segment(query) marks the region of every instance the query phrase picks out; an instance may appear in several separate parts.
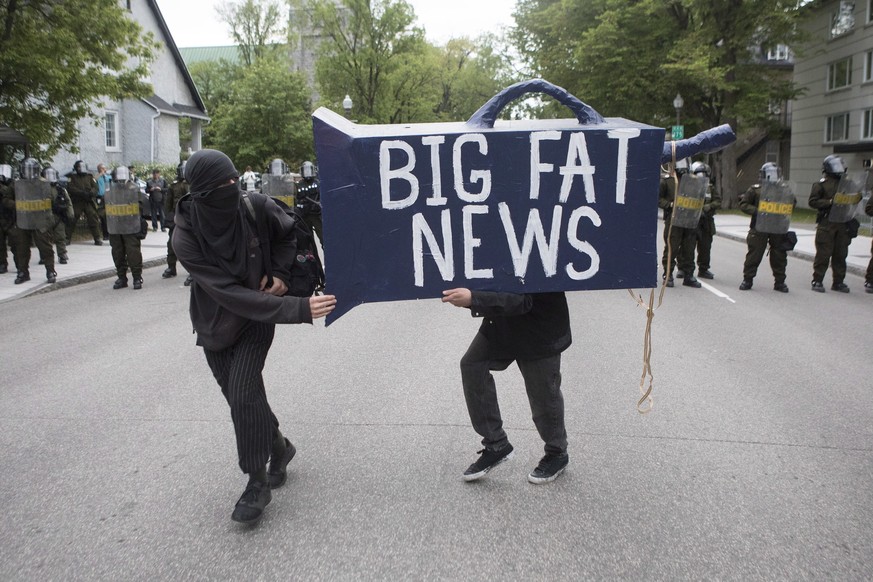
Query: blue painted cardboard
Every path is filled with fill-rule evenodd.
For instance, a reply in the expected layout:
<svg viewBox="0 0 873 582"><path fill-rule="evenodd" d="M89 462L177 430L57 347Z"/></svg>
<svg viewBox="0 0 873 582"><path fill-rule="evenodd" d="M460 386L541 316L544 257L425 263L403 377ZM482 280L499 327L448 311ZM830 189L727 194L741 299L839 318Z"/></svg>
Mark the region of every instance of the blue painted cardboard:
<svg viewBox="0 0 873 582"><path fill-rule="evenodd" d="M664 129L617 118L605 119L575 98L565 100L577 118L553 120L495 121L504 104L531 90L529 84L508 88L467 122L399 125L358 125L322 107L312 115L321 186L327 292L337 296L337 308L328 319L328 324L361 303L441 297L442 290L457 287L520 293L654 287L657 283L657 196L665 134Z"/></svg>

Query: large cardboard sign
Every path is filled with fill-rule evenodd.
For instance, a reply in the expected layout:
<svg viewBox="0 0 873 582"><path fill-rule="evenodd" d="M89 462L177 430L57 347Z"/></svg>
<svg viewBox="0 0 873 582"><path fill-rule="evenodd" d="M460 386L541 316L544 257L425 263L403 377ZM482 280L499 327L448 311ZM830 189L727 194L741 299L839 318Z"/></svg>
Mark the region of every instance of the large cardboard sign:
<svg viewBox="0 0 873 582"><path fill-rule="evenodd" d="M360 126L322 107L312 115L321 182L327 292L337 295L337 308L328 319L328 324L360 303L439 297L444 289L456 287L523 293L557 291L655 287L657 280L656 228L659 167L665 154L664 129L617 118L607 119L562 89L541 80L513 85L490 101L465 123ZM530 92L544 92L554 97L576 114L574 119L494 122L502 109L511 101ZM689 141L678 154L686 156L714 145L710 142L694 145Z"/></svg>

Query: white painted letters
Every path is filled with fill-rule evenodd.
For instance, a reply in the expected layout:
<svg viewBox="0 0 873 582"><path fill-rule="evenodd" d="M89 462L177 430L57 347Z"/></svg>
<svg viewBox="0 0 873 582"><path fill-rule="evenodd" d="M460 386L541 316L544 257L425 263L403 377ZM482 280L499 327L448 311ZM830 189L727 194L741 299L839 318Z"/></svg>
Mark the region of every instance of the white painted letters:
<svg viewBox="0 0 873 582"><path fill-rule="evenodd" d="M474 249L481 246L481 239L473 236L473 215L483 215L489 213L489 207L480 205L469 205L463 207L464 260L465 276L468 279L489 279L493 278L493 269L489 268L483 269L474 269Z"/></svg>
<svg viewBox="0 0 873 582"><path fill-rule="evenodd" d="M568 228L568 241L573 248L589 256L591 261L590 267L584 271L578 271L571 263L566 266L567 275L574 280L584 280L592 278L599 270L600 259L599 255L592 245L586 241L579 240L578 235L579 222L582 217L589 218L595 227L601 227L601 221L600 217L595 210L590 207L584 206L576 209L571 213Z"/></svg>
<svg viewBox="0 0 873 582"><path fill-rule="evenodd" d="M553 216L550 241L546 239L538 209L534 208L529 211L528 219L523 237L523 243L519 245L509 208L506 203L500 202L498 207L514 266L515 275L522 278L526 276L528 264L534 241L536 239L545 274L548 278L554 276L557 271L557 258L560 239L560 230L563 207L556 205L553 210Z"/></svg>
<svg viewBox="0 0 873 582"><path fill-rule="evenodd" d="M625 128L621 129L608 130L607 134L609 138L618 140L616 191L616 204L625 204L625 197L627 177L627 161L628 141L640 135L640 130L636 128Z"/></svg>
<svg viewBox="0 0 873 582"><path fill-rule="evenodd" d="M539 198L540 178L540 173L552 172L554 168L553 164L540 162L540 141L549 140L561 140L561 132L552 130L550 131L531 132L530 137L530 158L531 162L530 173L530 199L535 200Z"/></svg>
<svg viewBox="0 0 873 582"><path fill-rule="evenodd" d="M441 222L443 238L443 246L444 252L441 252L433 232L421 213L415 214L412 218L412 233L414 272L414 280L417 287L424 287L424 260L423 239L426 239L429 251L435 262L444 281L452 281L454 277L453 249L450 210L445 208L441 213Z"/></svg>
<svg viewBox="0 0 873 582"><path fill-rule="evenodd" d="M481 181L482 187L479 194L469 193L464 187L464 179L462 163L462 146L467 143L478 143L480 155L487 156L488 152L488 144L484 135L480 133L464 134L456 139L453 150L453 164L455 189L460 199L469 203L480 203L486 201L491 191L491 170L470 170L470 182L475 184Z"/></svg>
<svg viewBox="0 0 873 582"><path fill-rule="evenodd" d="M415 166L416 160L413 148L406 142L399 140L387 140L381 142L379 158L381 186L382 209L395 210L406 208L414 204L417 199L419 191L419 181L412 171ZM410 186L410 192L407 197L399 200L391 200L390 185L393 178L407 181ZM403 151L407 154L408 159L406 165L400 168L390 169L390 154L392 149Z"/></svg>
<svg viewBox="0 0 873 582"><path fill-rule="evenodd" d="M445 142L445 136L426 136L422 138L422 145L430 146L431 150L431 164L433 191L432 197L425 199L428 206L442 206L446 205L447 201L442 195L441 173L440 162L439 146Z"/></svg>
<svg viewBox="0 0 873 582"><path fill-rule="evenodd" d="M591 204L596 201L593 176L596 169L591 165L584 133L580 132L570 133L566 162L560 169L560 174L564 176L562 183L559 199L562 204L568 201L574 175L583 175L587 203Z"/></svg>

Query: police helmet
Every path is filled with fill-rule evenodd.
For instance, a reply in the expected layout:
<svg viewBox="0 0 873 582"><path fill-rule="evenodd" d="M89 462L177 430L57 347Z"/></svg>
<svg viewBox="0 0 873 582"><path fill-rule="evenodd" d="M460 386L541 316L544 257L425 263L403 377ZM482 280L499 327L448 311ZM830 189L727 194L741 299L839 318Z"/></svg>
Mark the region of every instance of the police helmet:
<svg viewBox="0 0 873 582"><path fill-rule="evenodd" d="M282 159L276 158L270 162L269 167L269 174L274 175L284 175L288 173L288 166Z"/></svg>
<svg viewBox="0 0 873 582"><path fill-rule="evenodd" d="M184 176L185 170L187 163L186 161L182 161L177 167L176 171L177 173L177 179L180 180L184 180Z"/></svg>
<svg viewBox="0 0 873 582"><path fill-rule="evenodd" d="M691 173L694 175L703 174L708 177L710 176L711 172L709 165L703 162L697 161L692 164L691 169Z"/></svg>
<svg viewBox="0 0 873 582"><path fill-rule="evenodd" d="M7 181L11 180L12 176L12 169L11 165L7 164L0 164L0 181Z"/></svg>
<svg viewBox="0 0 873 582"><path fill-rule="evenodd" d="M841 157L834 155L828 155L823 162L823 172L832 175L840 175L846 172L846 167Z"/></svg>
<svg viewBox="0 0 873 582"><path fill-rule="evenodd" d="M316 174L316 169L314 164L309 161L304 161L301 167L301 175L306 179L310 179L315 178Z"/></svg>
<svg viewBox="0 0 873 582"><path fill-rule="evenodd" d="M128 168L124 166L118 166L112 170L112 177L113 181L122 182L127 182L130 178L130 172Z"/></svg>
<svg viewBox="0 0 873 582"><path fill-rule="evenodd" d="M760 180L763 182L778 182L781 178L781 172L779 167L774 162L768 162L763 164L760 170Z"/></svg>
<svg viewBox="0 0 873 582"><path fill-rule="evenodd" d="M77 174L86 174L87 172L87 166L84 161L80 160L79 160L75 162L74 167L73 166L74 170Z"/></svg>
<svg viewBox="0 0 873 582"><path fill-rule="evenodd" d="M41 170L38 161L32 157L24 159L20 164L19 169L19 174L22 179L35 179L39 178Z"/></svg>
<svg viewBox="0 0 873 582"><path fill-rule="evenodd" d="M42 170L42 177L52 184L58 183L59 178L59 174L57 170L50 166L48 166Z"/></svg>

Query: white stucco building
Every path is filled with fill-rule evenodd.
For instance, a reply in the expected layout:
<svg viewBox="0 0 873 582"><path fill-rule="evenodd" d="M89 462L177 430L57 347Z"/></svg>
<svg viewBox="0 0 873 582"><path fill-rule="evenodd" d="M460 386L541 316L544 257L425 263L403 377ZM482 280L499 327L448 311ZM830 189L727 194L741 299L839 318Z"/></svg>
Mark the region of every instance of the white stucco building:
<svg viewBox="0 0 873 582"><path fill-rule="evenodd" d="M797 186L797 197L800 205L807 206L811 186L821 178L822 162L826 156L835 153L843 158L851 172L862 172L873 158L873 0L817 0L806 5L803 26L810 39L795 61L794 81L805 93L794 100L792 114L790 176Z"/></svg>
<svg viewBox="0 0 873 582"><path fill-rule="evenodd" d="M174 164L179 162L181 151L179 132L179 120L185 118L191 119L191 141L186 146L195 151L201 148L202 123L210 121L205 107L155 0L120 0L132 18L147 32L152 32L161 45L150 67L150 77L145 80L152 84L154 93L147 98L99 102L94 107L95 117L103 121L97 126L90 117L78 121L80 133L78 141L79 152L60 151L51 162L62 173L71 170L75 161L82 159L93 172L99 162L110 167L135 163L155 163Z"/></svg>

